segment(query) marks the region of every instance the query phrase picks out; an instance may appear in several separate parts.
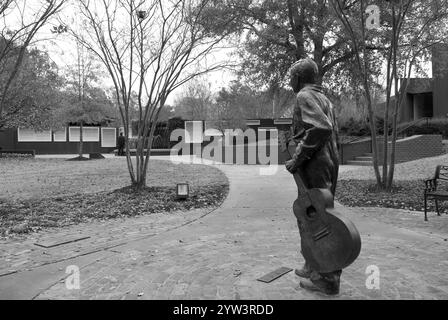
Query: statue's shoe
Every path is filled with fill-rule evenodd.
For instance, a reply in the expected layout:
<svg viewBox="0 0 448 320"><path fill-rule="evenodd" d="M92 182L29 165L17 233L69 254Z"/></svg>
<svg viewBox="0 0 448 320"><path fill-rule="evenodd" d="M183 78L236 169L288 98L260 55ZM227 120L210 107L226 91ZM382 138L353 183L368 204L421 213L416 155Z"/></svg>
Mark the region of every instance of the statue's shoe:
<svg viewBox="0 0 448 320"><path fill-rule="evenodd" d="M306 279L310 279L312 271L306 266L305 266L301 268L303 269L297 269L295 270L295 274L300 277Z"/></svg>
<svg viewBox="0 0 448 320"><path fill-rule="evenodd" d="M339 293L339 285L338 285L320 280L313 282L310 280L305 279L300 281L300 287L309 291L313 292L317 292L332 296L340 294Z"/></svg>

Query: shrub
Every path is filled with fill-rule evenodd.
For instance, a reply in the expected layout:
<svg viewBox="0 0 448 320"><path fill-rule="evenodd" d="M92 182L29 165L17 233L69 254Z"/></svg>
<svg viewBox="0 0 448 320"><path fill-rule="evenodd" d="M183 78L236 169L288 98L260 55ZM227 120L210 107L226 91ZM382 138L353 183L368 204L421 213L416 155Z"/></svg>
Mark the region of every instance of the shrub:
<svg viewBox="0 0 448 320"><path fill-rule="evenodd" d="M434 134L441 135L445 138L448 138L448 119L427 119L429 120L418 123L412 127L407 129L404 133L408 136L417 135Z"/></svg>
<svg viewBox="0 0 448 320"><path fill-rule="evenodd" d="M156 135L155 137L154 135L152 146L153 149L163 149L167 147L166 142L161 135ZM130 138L129 141L129 148L132 149L136 149L137 147L137 138Z"/></svg>
<svg viewBox="0 0 448 320"><path fill-rule="evenodd" d="M352 118L350 118L344 125L340 127L340 132L342 135L358 137L366 136L370 135L370 126L368 122L362 121L357 121ZM378 135L384 135L384 119L380 117L376 117L376 127ZM393 133L392 132L392 127L390 123L389 128L389 134Z"/></svg>
<svg viewBox="0 0 448 320"><path fill-rule="evenodd" d="M369 133L369 128L367 124L362 121L357 121L353 118L350 118L345 124L341 126L340 130L341 134L349 136L363 136Z"/></svg>
<svg viewBox="0 0 448 320"><path fill-rule="evenodd" d="M168 129L170 133L171 134L174 130L179 129L183 129L185 128L185 124L183 119L180 117L175 117L168 120Z"/></svg>
<svg viewBox="0 0 448 320"><path fill-rule="evenodd" d="M153 140L152 147L154 149L161 149L165 148L165 144L163 140L161 135L156 135Z"/></svg>

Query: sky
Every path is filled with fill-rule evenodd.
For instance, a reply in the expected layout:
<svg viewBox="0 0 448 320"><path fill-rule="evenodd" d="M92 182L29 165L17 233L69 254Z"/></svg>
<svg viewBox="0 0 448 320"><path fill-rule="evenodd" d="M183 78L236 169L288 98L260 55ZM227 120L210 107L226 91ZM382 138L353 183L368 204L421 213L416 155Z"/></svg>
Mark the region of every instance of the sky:
<svg viewBox="0 0 448 320"><path fill-rule="evenodd" d="M48 52L50 57L58 66L62 73L77 61L76 48L76 43L67 34L56 35L51 32L52 28L59 25L59 20L70 25L75 25L79 20L70 4L66 4L62 12L57 16L48 21L48 23L42 27L36 36L32 45L40 49ZM211 91L214 93L218 92L221 88L226 87L236 78L232 71L226 70L220 70L208 74L201 77L201 80L210 84ZM208 59L210 63L215 63L228 60L234 48L226 48L210 55ZM28 0L23 0L31 7L25 11L24 22L33 20L33 13L37 12L45 0L32 1ZM19 11L15 10L8 15L5 23L7 28L12 30L17 29L22 22L20 16ZM99 84L105 88L109 88L113 87L113 83L106 70ZM170 96L167 103L173 105L178 97L182 94L184 88L180 87ZM0 28L3 28L3 20L0 20Z"/></svg>
<svg viewBox="0 0 448 320"><path fill-rule="evenodd" d="M52 39L36 43L39 47L48 52L51 58L62 70L72 65L76 58L76 44L71 40L66 37L59 36L55 38L53 34L49 33L45 34L41 34L40 37L44 39ZM235 80L236 76L234 72L226 69L212 72L200 77L201 81L208 83L212 92L215 93L224 87L228 87L231 81ZM230 59L231 54L233 49L227 49L216 53L210 57L212 61L218 62ZM184 88L181 87L173 93L169 99L168 104L173 105L176 99L176 98L182 94ZM106 71L103 80L103 85L110 88L113 84L109 77Z"/></svg>
<svg viewBox="0 0 448 320"><path fill-rule="evenodd" d="M74 41L70 40L67 36L63 35L56 36L50 31L54 25L58 25L58 21L54 19L41 29L36 38L36 46L49 52L51 59L63 70L70 65L76 60L76 46ZM218 92L220 89L229 85L231 81L237 78L231 71L216 71L200 78L210 84L211 92ZM76 12L67 5L65 9L58 17L63 21L68 21L69 24L75 24L78 19L73 12ZM226 49L214 54L210 59L212 61L222 61L228 59L233 49ZM183 88L180 88L172 94L168 101L169 104L174 104L177 98L182 94ZM106 71L102 84L106 87L112 87L112 83L108 76ZM18 23L18 17L10 16L9 24L13 25ZM428 76L431 77L432 70L428 64ZM35 6L40 1L32 1Z"/></svg>
<svg viewBox="0 0 448 320"><path fill-rule="evenodd" d="M36 46L48 52L52 60L59 66L61 70L65 69L76 61L76 42L66 35L54 35L51 31L52 27L59 24L57 19L53 19L48 25L43 27L36 38ZM212 93L218 92L221 88L226 87L236 78L235 74L229 70L221 70L209 73L201 77L201 81L209 83ZM235 48L226 48L210 55L208 59L210 63L215 63L231 59L236 60L230 56ZM71 24L76 24L77 18L70 6L66 6L65 10L58 16L58 20L67 21ZM188 84L177 89L169 98L167 103L173 105ZM113 83L106 70L99 85L109 88L113 87ZM229 46L229 44L224 45Z"/></svg>

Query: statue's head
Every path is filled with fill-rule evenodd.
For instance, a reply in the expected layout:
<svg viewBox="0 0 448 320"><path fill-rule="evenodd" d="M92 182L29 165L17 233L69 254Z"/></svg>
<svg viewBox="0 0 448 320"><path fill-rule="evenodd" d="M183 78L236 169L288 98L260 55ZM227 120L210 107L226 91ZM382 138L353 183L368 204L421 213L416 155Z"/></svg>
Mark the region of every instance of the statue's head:
<svg viewBox="0 0 448 320"><path fill-rule="evenodd" d="M290 82L292 89L293 87L294 92L298 93L306 84L316 84L317 82L319 72L317 64L310 58L305 58L307 59L302 59L293 64L290 69Z"/></svg>

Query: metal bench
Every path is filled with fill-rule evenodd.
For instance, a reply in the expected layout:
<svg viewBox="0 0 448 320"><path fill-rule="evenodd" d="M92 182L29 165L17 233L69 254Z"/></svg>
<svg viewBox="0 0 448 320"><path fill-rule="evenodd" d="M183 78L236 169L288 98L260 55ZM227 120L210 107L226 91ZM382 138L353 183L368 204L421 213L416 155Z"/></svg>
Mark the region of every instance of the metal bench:
<svg viewBox="0 0 448 320"><path fill-rule="evenodd" d="M428 200L434 200L435 202L437 212L438 216L441 216L439 208L439 201L443 201L448 200L448 187L444 190L440 188L441 183L446 183L446 186L448 186L448 166L439 165L436 169L435 178L425 181L426 187L424 193L425 217L425 221L428 221L427 213L428 209L427 208L427 204Z"/></svg>

